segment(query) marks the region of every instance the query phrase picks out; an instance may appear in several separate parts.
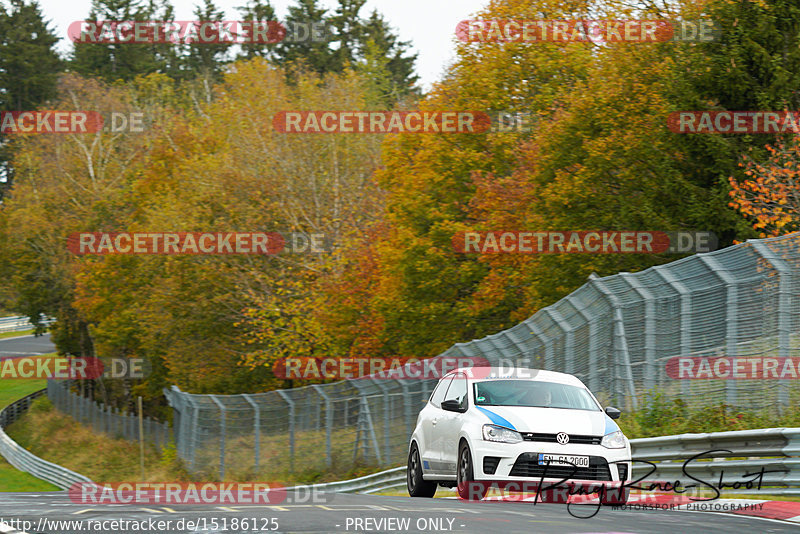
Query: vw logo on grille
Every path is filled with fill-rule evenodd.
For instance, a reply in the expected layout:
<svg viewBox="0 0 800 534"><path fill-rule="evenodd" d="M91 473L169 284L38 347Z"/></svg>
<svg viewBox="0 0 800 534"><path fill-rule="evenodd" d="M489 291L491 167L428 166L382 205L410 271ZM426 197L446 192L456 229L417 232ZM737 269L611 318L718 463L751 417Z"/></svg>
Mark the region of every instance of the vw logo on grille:
<svg viewBox="0 0 800 534"><path fill-rule="evenodd" d="M563 432L561 432L556 435L556 439L559 444L564 445L568 443L569 441L569 435Z"/></svg>

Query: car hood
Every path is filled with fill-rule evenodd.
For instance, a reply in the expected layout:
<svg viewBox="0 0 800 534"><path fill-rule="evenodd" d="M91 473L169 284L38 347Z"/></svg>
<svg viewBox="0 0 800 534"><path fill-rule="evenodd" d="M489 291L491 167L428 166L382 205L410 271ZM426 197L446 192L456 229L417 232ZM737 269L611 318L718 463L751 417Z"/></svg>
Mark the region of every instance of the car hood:
<svg viewBox="0 0 800 534"><path fill-rule="evenodd" d="M600 436L619 430L618 425L602 411L593 411L553 408L494 406L475 406L476 410L486 418L487 422L513 429L520 432L555 433L564 432L568 434Z"/></svg>

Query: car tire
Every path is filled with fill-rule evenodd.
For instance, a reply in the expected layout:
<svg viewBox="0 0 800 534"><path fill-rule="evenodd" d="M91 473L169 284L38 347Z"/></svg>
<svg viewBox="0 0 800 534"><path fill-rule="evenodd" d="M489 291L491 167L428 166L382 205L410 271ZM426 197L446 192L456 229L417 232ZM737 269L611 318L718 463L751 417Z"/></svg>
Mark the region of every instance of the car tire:
<svg viewBox="0 0 800 534"><path fill-rule="evenodd" d="M411 497L425 497L430 498L434 496L437 488L437 483L432 481L427 481L423 479L422 467L416 443L413 443L409 452L407 468L407 484L408 492Z"/></svg>
<svg viewBox="0 0 800 534"><path fill-rule="evenodd" d="M458 461L457 466L457 486L459 497L463 499L473 499L477 498L479 500L484 498L488 490L487 486L482 486L476 493L475 488L470 488L470 483L475 481L472 462L471 453L468 444L462 441L459 447Z"/></svg>

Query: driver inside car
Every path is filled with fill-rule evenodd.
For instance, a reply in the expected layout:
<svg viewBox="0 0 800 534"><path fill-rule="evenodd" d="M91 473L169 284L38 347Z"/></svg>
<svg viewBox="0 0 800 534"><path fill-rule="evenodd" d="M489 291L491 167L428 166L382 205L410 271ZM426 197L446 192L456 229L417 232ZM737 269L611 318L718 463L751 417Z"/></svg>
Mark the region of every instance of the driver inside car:
<svg viewBox="0 0 800 534"><path fill-rule="evenodd" d="M525 405L541 407L550 407L552 404L552 394L549 389L537 388L531 388L526 394L523 400Z"/></svg>

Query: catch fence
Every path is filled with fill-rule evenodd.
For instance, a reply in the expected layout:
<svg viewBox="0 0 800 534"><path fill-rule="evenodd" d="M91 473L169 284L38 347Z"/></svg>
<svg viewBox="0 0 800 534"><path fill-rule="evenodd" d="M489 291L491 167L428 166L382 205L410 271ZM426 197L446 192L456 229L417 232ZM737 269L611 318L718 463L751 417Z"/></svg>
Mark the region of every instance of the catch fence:
<svg viewBox="0 0 800 534"><path fill-rule="evenodd" d="M139 441L139 427L138 416L134 413L126 413L116 408L99 403L70 390L70 381L64 380L47 380L47 395L52 404L60 411L71 416L77 421L91 427L97 433L104 433L113 438L121 438L131 441ZM146 416L143 420L143 430L144 440L160 447L164 447L168 445L170 438L170 432L169 423L161 422Z"/></svg>
<svg viewBox="0 0 800 534"><path fill-rule="evenodd" d="M604 402L627 410L635 409L649 393L658 392L667 400L681 397L692 408L722 403L747 409L777 412L800 399L799 370L784 358L800 356L800 232L778 238L753 240L718 251L696 255L634 273L622 273L602 278L594 276L576 291L510 329L471 342L455 344L438 357L481 357L493 364L513 364L575 374ZM409 438L418 413L435 384L435 380L409 380L361 379L248 395L203 395L181 392L176 386L164 391L175 415L173 423L178 453L194 471L216 476L258 476L264 479L283 478L298 472L323 473L335 466L339 472L363 464L390 466L404 463ZM780 362L771 377L748 379L678 379L676 357L706 357L706 368L718 358L728 361L710 372L727 370L732 377L749 368L749 358ZM731 367L738 360L745 367Z"/></svg>

